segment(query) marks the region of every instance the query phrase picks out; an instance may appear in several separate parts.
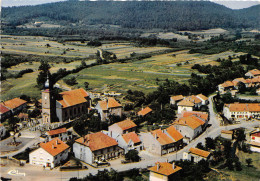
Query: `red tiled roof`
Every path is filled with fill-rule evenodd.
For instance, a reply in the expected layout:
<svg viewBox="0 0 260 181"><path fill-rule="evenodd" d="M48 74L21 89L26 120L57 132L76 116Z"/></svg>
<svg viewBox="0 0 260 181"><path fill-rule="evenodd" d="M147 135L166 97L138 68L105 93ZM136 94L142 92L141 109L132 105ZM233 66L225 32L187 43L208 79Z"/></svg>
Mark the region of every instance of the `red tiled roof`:
<svg viewBox="0 0 260 181"><path fill-rule="evenodd" d="M122 105L117 102L114 98L108 98L108 108L110 108L121 107Z"/></svg>
<svg viewBox="0 0 260 181"><path fill-rule="evenodd" d="M231 81L227 81L222 84L221 85L226 88L227 87L233 87L234 85Z"/></svg>
<svg viewBox="0 0 260 181"><path fill-rule="evenodd" d="M53 156L55 156L69 148L70 147L58 138L56 138L46 143L40 143L40 147L42 148Z"/></svg>
<svg viewBox="0 0 260 181"><path fill-rule="evenodd" d="M131 128L133 128L137 126L132 120L126 119L126 120L116 123L114 124L116 124L123 130L127 130Z"/></svg>
<svg viewBox="0 0 260 181"><path fill-rule="evenodd" d="M88 147L92 150L90 151L94 151L110 147L115 146L119 145L118 144L116 141L116 140L101 132L96 132L98 133L89 134L85 136L85 141L83 137L80 138L75 141Z"/></svg>
<svg viewBox="0 0 260 181"><path fill-rule="evenodd" d="M202 120L207 120L208 118L208 113L206 112L192 111L185 111L184 113L183 111L182 117L188 117L192 115L194 115L198 117L204 119Z"/></svg>
<svg viewBox="0 0 260 181"><path fill-rule="evenodd" d="M168 134L173 138L176 142L182 139L183 139L183 135L178 131L176 129L174 126L171 126L166 129Z"/></svg>
<svg viewBox="0 0 260 181"><path fill-rule="evenodd" d="M161 145L165 145L170 144L174 142L169 136L166 135L168 134L162 133L164 132L160 129L156 129L158 130L151 131L151 133L154 137L155 135L157 140Z"/></svg>
<svg viewBox="0 0 260 181"><path fill-rule="evenodd" d="M106 100L102 101L98 101L98 103L100 106L102 110L108 110L108 108L113 108L122 107L122 105L117 102L114 98L109 98Z"/></svg>
<svg viewBox="0 0 260 181"><path fill-rule="evenodd" d="M129 132L131 133L123 134L122 136L126 143L127 143L131 140L134 142L132 143L137 143L141 142L141 141L138 136L135 132Z"/></svg>
<svg viewBox="0 0 260 181"><path fill-rule="evenodd" d="M195 116L190 116L188 117L183 117L176 120L173 124L184 125L184 126L188 126L193 129L195 129L204 124L204 122L202 120L198 119L197 120Z"/></svg>
<svg viewBox="0 0 260 181"><path fill-rule="evenodd" d="M206 158L210 155L210 152L206 151L196 148L190 148L189 151L193 154Z"/></svg>
<svg viewBox="0 0 260 181"><path fill-rule="evenodd" d="M3 114L9 111L11 110L9 109L2 104L0 104L0 114Z"/></svg>
<svg viewBox="0 0 260 181"><path fill-rule="evenodd" d="M87 101L85 98L86 97L88 97L88 93L83 89L82 88L78 89L69 91L61 92L60 95L62 96L62 100L58 100L59 103L64 107L68 107L83 103Z"/></svg>
<svg viewBox="0 0 260 181"><path fill-rule="evenodd" d="M202 102L199 98L193 95L185 98L186 99L193 103L197 104Z"/></svg>
<svg viewBox="0 0 260 181"><path fill-rule="evenodd" d="M228 107L231 112L242 112L246 111L253 112L260 112L260 103L235 103L231 104L225 104L225 107Z"/></svg>
<svg viewBox="0 0 260 181"><path fill-rule="evenodd" d="M243 78L237 78L235 79L231 82L235 85L233 86L237 86L239 82L241 82L245 84L248 82Z"/></svg>
<svg viewBox="0 0 260 181"><path fill-rule="evenodd" d="M155 166L148 169L150 170L150 171L158 173L164 175L168 176L174 174L176 172L177 172L183 168L180 167L175 165L173 169L173 165L167 162L157 162Z"/></svg>
<svg viewBox="0 0 260 181"><path fill-rule="evenodd" d="M171 96L171 98L172 100L177 101L184 99L183 95L177 95L175 96Z"/></svg>
<svg viewBox="0 0 260 181"><path fill-rule="evenodd" d="M51 136L54 135L64 133L68 132L67 131L67 129L65 128L61 128L59 129L58 129L47 131L47 134Z"/></svg>
<svg viewBox="0 0 260 181"><path fill-rule="evenodd" d="M0 127L3 127L4 125L0 123Z"/></svg>
<svg viewBox="0 0 260 181"><path fill-rule="evenodd" d="M139 116L144 116L152 111L152 109L148 107L144 108L146 109L143 109L140 111L138 113Z"/></svg>
<svg viewBox="0 0 260 181"><path fill-rule="evenodd" d="M15 98L13 99L9 100L2 103L4 106L10 109L14 109L28 102L19 98Z"/></svg>
<svg viewBox="0 0 260 181"><path fill-rule="evenodd" d="M199 94L195 97L199 97L201 99L206 100L204 101L208 100L208 97L207 97L202 94Z"/></svg>
<svg viewBox="0 0 260 181"><path fill-rule="evenodd" d="M249 72L255 76L256 75L260 75L260 70L256 69L251 70Z"/></svg>
<svg viewBox="0 0 260 181"><path fill-rule="evenodd" d="M184 106L193 107L194 105L195 104L190 101L185 99L181 101L176 105L180 106Z"/></svg>

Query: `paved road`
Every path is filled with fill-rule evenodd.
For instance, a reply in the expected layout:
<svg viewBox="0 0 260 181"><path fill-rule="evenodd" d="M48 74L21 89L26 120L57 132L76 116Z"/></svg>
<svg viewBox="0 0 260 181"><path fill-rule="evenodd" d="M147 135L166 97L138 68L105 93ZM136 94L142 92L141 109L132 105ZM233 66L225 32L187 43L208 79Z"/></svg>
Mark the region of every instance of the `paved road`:
<svg viewBox="0 0 260 181"><path fill-rule="evenodd" d="M150 166L154 165L155 162L160 161L164 161L168 160L169 161L178 160L182 159L183 152L187 152L191 147L194 147L200 142L204 144L206 137L214 138L221 134L221 130L228 130L237 128L241 127L248 128L259 126L259 121L244 122L240 124L225 126L221 126L213 110L212 97L214 96L209 96L209 107L210 117L209 124L211 124L211 127L207 128L207 130L198 137L192 141L189 145L182 149L177 152L168 154L164 156L157 156L147 153L143 150L140 154L143 159L141 162L122 165L119 159L111 161L111 166L106 169L112 168L118 171L123 171L128 170L134 168L146 168ZM1 174L2 176L11 178L15 181L16 180L41 181L50 180L54 181L59 180L68 180L72 177L83 177L89 174L96 174L99 170L103 170L104 168L100 169L96 169L91 167L87 170L82 171L60 172L57 167L51 171L47 171L42 169L42 167L33 166L28 164L23 167L1 167ZM18 173L22 173L22 174L16 176L7 174L12 170L18 170ZM26 175L24 178L23 174L24 172Z"/></svg>

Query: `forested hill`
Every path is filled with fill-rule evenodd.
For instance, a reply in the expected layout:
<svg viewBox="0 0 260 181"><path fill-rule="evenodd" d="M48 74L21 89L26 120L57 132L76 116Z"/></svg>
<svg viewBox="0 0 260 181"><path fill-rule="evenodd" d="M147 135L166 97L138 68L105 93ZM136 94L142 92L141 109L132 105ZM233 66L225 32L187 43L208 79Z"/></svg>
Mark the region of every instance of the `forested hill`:
<svg viewBox="0 0 260 181"><path fill-rule="evenodd" d="M193 30L214 28L218 27L227 28L232 28L259 27L259 19L260 5L240 10L233 10L212 2L200 1L191 2L187 1L183 2L169 1L161 2L163 1L152 2L144 1L140 2L136 1L123 2L117 1L68 1L64 2L52 3L34 6L26 6L2 8L2 19L10 26L15 26L37 21L50 21L64 25L69 23L73 23L79 26L86 25L104 24L117 25L127 28L139 28L146 29L157 28L183 30Z"/></svg>

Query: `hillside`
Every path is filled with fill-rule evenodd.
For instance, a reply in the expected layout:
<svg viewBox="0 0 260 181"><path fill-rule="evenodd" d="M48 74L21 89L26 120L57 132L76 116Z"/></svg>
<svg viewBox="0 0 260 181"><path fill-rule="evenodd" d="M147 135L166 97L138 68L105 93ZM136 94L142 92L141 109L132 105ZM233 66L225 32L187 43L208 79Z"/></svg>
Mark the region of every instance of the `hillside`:
<svg viewBox="0 0 260 181"><path fill-rule="evenodd" d="M219 27L224 28L245 28L250 27L259 28L259 21L255 21L259 18L260 5L240 10L232 10L224 6L209 2L202 1L192 2L184 1L186 2L149 2L145 1L141 2L134 1L126 2L118 1L114 2L98 1L67 1L65 2L51 3L34 6L27 6L2 8L2 18L8 28L4 27L6 31L12 27L28 23L32 23L36 21L42 21L67 26L82 27L88 25L98 25L102 24L117 25L123 28L148 29L157 28L171 30L194 30L207 29Z"/></svg>

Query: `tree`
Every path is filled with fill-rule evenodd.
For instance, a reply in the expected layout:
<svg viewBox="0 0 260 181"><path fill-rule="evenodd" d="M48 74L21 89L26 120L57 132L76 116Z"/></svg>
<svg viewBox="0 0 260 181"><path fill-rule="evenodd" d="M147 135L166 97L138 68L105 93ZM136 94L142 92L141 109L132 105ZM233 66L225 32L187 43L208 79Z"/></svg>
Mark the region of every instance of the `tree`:
<svg viewBox="0 0 260 181"><path fill-rule="evenodd" d="M132 150L128 151L125 155L125 159L128 160L132 162L136 162L140 161L140 156L138 155L138 151L136 150Z"/></svg>
<svg viewBox="0 0 260 181"><path fill-rule="evenodd" d="M215 143L213 139L209 137L208 137L204 139L206 140L206 143L205 144L207 149L215 149Z"/></svg>
<svg viewBox="0 0 260 181"><path fill-rule="evenodd" d="M88 90L89 84L88 82L84 82L84 86L86 90Z"/></svg>
<svg viewBox="0 0 260 181"><path fill-rule="evenodd" d="M12 118L9 118L7 122L8 122L9 130L12 131L16 132L17 126L18 121L19 123L19 118L15 117L10 117Z"/></svg>
<svg viewBox="0 0 260 181"><path fill-rule="evenodd" d="M247 166L250 167L253 161L251 158L247 158L249 159L246 159Z"/></svg>

